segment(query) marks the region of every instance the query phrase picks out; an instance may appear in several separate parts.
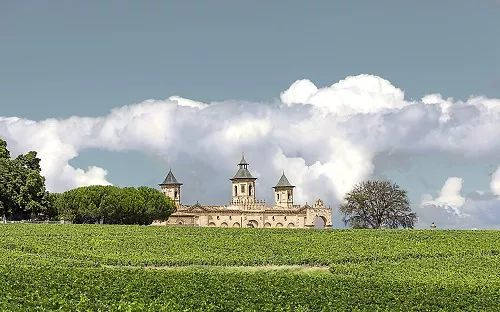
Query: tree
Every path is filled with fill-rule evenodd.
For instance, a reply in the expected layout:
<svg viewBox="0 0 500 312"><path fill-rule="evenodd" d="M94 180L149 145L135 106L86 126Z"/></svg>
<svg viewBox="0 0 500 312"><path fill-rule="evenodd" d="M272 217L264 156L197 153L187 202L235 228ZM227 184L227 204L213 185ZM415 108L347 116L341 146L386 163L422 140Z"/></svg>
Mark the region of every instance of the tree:
<svg viewBox="0 0 500 312"><path fill-rule="evenodd" d="M148 224L155 220L166 220L174 210L175 205L172 200L164 195L164 194L153 188L142 186L137 189L142 196L145 200L144 205L145 211L145 215L149 218L144 221Z"/></svg>
<svg viewBox="0 0 500 312"><path fill-rule="evenodd" d="M7 150L7 145L6 141L0 138L0 159L9 159L10 157L10 153L8 149Z"/></svg>
<svg viewBox="0 0 500 312"><path fill-rule="evenodd" d="M59 220L59 217L56 204L57 200L60 198L61 194L59 193L49 193L47 198L48 202L47 208L45 212L45 216L47 220L51 220L54 221Z"/></svg>
<svg viewBox="0 0 500 312"><path fill-rule="evenodd" d="M49 204L47 199L48 193L45 188L45 179L41 174L40 160L37 156L36 152L32 151L18 156L13 160L10 156L10 152L8 151L6 142L0 138L0 213L10 219L18 220L42 217Z"/></svg>
<svg viewBox="0 0 500 312"><path fill-rule="evenodd" d="M399 186L388 181L365 181L355 186L352 191L345 195L344 203L339 207L344 216L344 222L355 228L372 228L376 229L381 227L394 228L402 227L407 228L412 228L417 219L416 213L412 213L406 191L400 188Z"/></svg>
<svg viewBox="0 0 500 312"><path fill-rule="evenodd" d="M158 190L147 187L141 187L137 188L131 187L120 188L115 186L89 186L85 187L81 187L67 191L59 195L55 201L55 205L61 219L72 221L74 223L90 223L121 224L139 224L143 225L150 224L155 220L165 220L172 212L174 208L174 203Z"/></svg>

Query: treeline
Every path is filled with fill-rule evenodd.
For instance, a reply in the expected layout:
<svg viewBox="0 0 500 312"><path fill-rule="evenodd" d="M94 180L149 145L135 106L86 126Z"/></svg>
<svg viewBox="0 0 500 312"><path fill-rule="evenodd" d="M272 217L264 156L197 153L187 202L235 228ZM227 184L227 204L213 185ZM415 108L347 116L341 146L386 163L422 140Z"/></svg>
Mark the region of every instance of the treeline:
<svg viewBox="0 0 500 312"><path fill-rule="evenodd" d="M5 140L0 139L0 218L7 220L64 220L76 223L134 224L151 224L153 220L166 220L175 207L173 202L156 189L145 187L134 188L130 187L122 188L111 186L96 186L80 187L60 194L47 192L45 186L45 179L41 174L40 160L35 152L32 151L12 159Z"/></svg>
<svg viewBox="0 0 500 312"><path fill-rule="evenodd" d="M59 218L77 223L131 224L140 224L145 225L150 224L155 220L163 220L168 218L174 208L173 202L158 190L148 187L141 187L135 188L131 187L121 188L113 186L87 186L73 189L57 195L54 201L54 206L59 214Z"/></svg>

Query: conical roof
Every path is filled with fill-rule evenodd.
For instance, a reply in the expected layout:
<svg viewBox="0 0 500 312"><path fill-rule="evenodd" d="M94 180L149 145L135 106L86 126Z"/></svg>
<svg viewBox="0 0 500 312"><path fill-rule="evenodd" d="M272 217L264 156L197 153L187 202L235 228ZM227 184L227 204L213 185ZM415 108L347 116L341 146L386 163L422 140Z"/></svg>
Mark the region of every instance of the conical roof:
<svg viewBox="0 0 500 312"><path fill-rule="evenodd" d="M291 185L284 173L284 171L281 177L278 182L274 188L283 187L293 187L295 186Z"/></svg>
<svg viewBox="0 0 500 312"><path fill-rule="evenodd" d="M164 181L159 185L182 185L182 183L179 183L176 179L171 170L170 169Z"/></svg>
<svg viewBox="0 0 500 312"><path fill-rule="evenodd" d="M239 163L238 164L239 168L235 175L229 180L242 179L255 179L249 171L248 168L248 164L244 157L244 155L242 155L242 157Z"/></svg>
<svg viewBox="0 0 500 312"><path fill-rule="evenodd" d="M242 157L238 165L248 165L247 161L245 159L243 154L242 153Z"/></svg>
<svg viewBox="0 0 500 312"><path fill-rule="evenodd" d="M231 180L234 179L257 179L253 177L247 168L242 167L241 166Z"/></svg>

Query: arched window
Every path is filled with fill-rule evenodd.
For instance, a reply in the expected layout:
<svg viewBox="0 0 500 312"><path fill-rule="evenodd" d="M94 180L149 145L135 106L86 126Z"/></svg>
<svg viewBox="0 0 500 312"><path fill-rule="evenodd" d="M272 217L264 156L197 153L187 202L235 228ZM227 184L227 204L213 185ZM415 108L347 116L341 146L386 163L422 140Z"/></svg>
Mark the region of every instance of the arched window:
<svg viewBox="0 0 500 312"><path fill-rule="evenodd" d="M179 196L178 195L177 191L174 191L174 197L175 199Z"/></svg>
<svg viewBox="0 0 500 312"><path fill-rule="evenodd" d="M243 183L241 186L241 193L243 193L244 195L245 191L245 186Z"/></svg>
<svg viewBox="0 0 500 312"><path fill-rule="evenodd" d="M252 185L249 185L249 195L252 195Z"/></svg>
<svg viewBox="0 0 500 312"><path fill-rule="evenodd" d="M237 187L235 184L234 189L234 195L237 196Z"/></svg>

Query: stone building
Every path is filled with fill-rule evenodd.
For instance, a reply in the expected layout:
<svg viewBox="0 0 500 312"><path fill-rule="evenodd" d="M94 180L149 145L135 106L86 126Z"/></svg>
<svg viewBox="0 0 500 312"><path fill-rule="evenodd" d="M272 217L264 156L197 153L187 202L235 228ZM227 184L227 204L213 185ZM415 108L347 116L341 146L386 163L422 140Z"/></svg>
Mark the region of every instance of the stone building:
<svg viewBox="0 0 500 312"><path fill-rule="evenodd" d="M269 205L262 201L256 199L256 183L257 178L253 177L249 170L247 161L242 157L236 173L231 179L231 201L226 205L185 205L181 203L181 188L182 184L177 181L170 169L164 181L159 185L163 193L174 201L176 205L176 211L165 221L155 223L163 225L196 226L223 227L245 227L260 228L264 227L281 228L299 228L330 227L332 221L331 208L325 206L322 200L318 199L311 205L298 205L294 203L294 187L286 177L284 172L274 188L274 205Z"/></svg>

